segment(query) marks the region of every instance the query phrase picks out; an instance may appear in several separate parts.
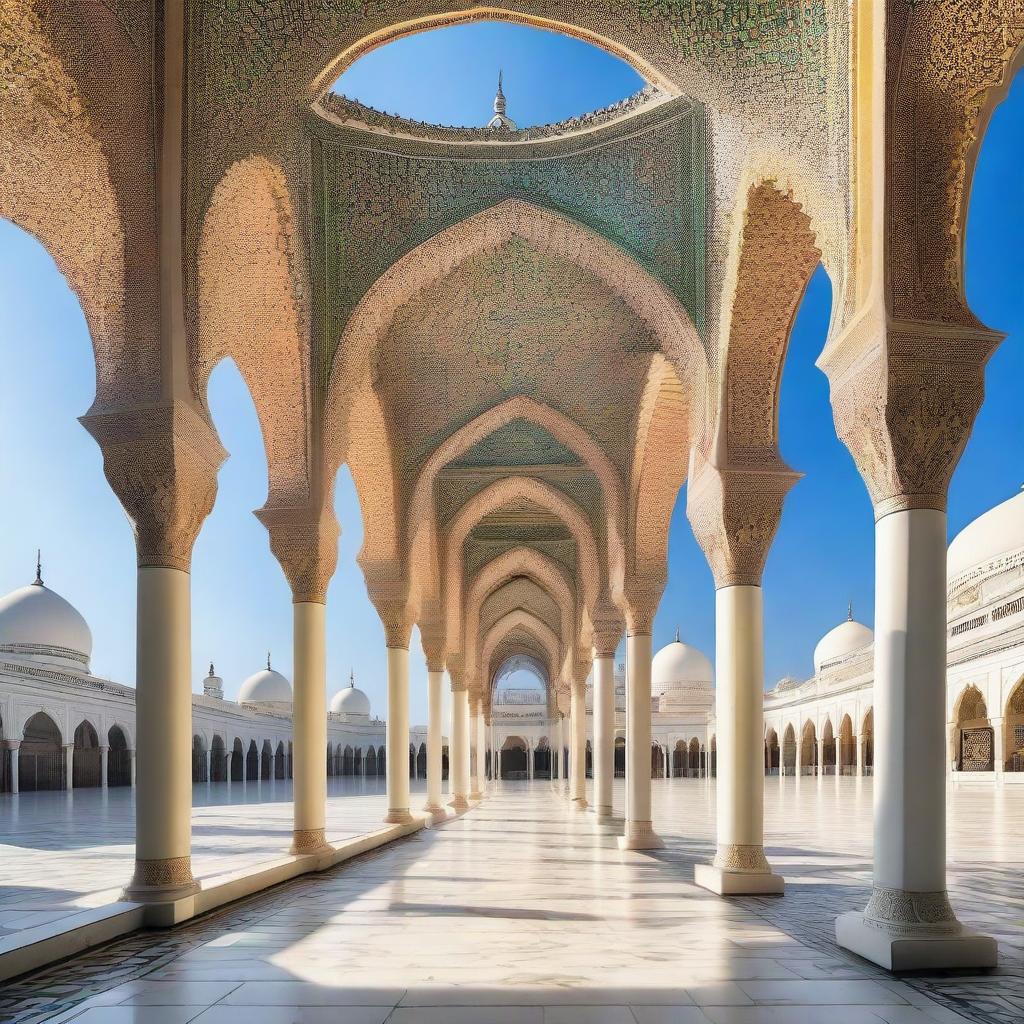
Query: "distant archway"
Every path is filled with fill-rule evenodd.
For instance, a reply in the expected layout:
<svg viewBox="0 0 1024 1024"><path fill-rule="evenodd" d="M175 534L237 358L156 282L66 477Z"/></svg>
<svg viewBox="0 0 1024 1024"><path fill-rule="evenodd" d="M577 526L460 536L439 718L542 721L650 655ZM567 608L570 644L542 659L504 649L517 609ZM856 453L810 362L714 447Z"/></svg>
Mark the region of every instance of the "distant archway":
<svg viewBox="0 0 1024 1024"><path fill-rule="evenodd" d="M781 762L781 751L778 736L774 728L770 728L767 733L766 740L766 774L771 776L780 774Z"/></svg>
<svg viewBox="0 0 1024 1024"><path fill-rule="evenodd" d="M617 778L625 778L625 771L626 742L623 736L616 736L614 743L614 776Z"/></svg>
<svg viewBox="0 0 1024 1024"><path fill-rule="evenodd" d="M501 779L508 780L525 779L527 775L527 754L528 748L525 740L518 736L510 736L505 739L501 749Z"/></svg>
<svg viewBox="0 0 1024 1024"><path fill-rule="evenodd" d="M241 739L236 737L234 741L232 751L230 781L235 782L240 782L244 781L244 766L245 762L244 749Z"/></svg>
<svg viewBox="0 0 1024 1024"><path fill-rule="evenodd" d="M194 733L192 747L192 780L193 784L205 783L207 781L207 769L205 744L202 736Z"/></svg>
<svg viewBox="0 0 1024 1024"><path fill-rule="evenodd" d="M57 790L65 788L65 776L66 764L62 748L62 738L59 728L51 717L44 712L36 712L25 725L19 750L18 766L20 791Z"/></svg>
<svg viewBox="0 0 1024 1024"><path fill-rule="evenodd" d="M101 782L101 754L99 748L98 735L94 726L87 720L83 720L75 730L72 770L72 785L76 788L85 788L98 787Z"/></svg>
<svg viewBox="0 0 1024 1024"><path fill-rule="evenodd" d="M864 774L869 775L873 774L873 709L869 709L866 714L863 723L861 736L862 752L862 763Z"/></svg>
<svg viewBox="0 0 1024 1024"><path fill-rule="evenodd" d="M1024 676L1011 692L1006 704L1004 715L1004 735L1005 749L1004 770L1014 772L1024 771Z"/></svg>
<svg viewBox="0 0 1024 1024"><path fill-rule="evenodd" d="M229 767L227 763L227 754L224 739L219 735L214 735L211 745L211 782L220 783L228 781L228 775Z"/></svg>
<svg viewBox="0 0 1024 1024"><path fill-rule="evenodd" d="M796 768L796 747L795 730L791 722L784 729L782 751L782 775L791 775L795 774Z"/></svg>
<svg viewBox="0 0 1024 1024"><path fill-rule="evenodd" d="M953 760L957 771L992 771L994 767L994 736L983 695L976 686L968 685L957 700L954 725L952 730Z"/></svg>
<svg viewBox="0 0 1024 1024"><path fill-rule="evenodd" d="M815 725L811 720L807 720L802 728L800 754L800 765L801 773L807 775L816 775L818 771L818 756L817 739Z"/></svg>
<svg viewBox="0 0 1024 1024"><path fill-rule="evenodd" d="M107 782L108 787L131 786L131 756L126 736L123 729L119 725L114 725L109 728L107 737L108 745Z"/></svg>

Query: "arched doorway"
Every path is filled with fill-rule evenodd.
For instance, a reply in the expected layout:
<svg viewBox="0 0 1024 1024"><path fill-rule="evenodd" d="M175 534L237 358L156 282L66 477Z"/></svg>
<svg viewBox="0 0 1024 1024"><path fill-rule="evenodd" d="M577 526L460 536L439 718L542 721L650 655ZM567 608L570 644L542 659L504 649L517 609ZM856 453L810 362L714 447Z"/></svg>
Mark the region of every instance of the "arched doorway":
<svg viewBox="0 0 1024 1024"><path fill-rule="evenodd" d="M242 782L244 778L244 748L241 739L236 737L234 741L232 749L231 764L230 781L235 782Z"/></svg>
<svg viewBox="0 0 1024 1024"><path fill-rule="evenodd" d="M625 757L626 751L625 738L621 736L616 736L614 743L614 776L617 778L625 778Z"/></svg>
<svg viewBox="0 0 1024 1024"><path fill-rule="evenodd" d="M994 767L994 740L992 727L988 719L987 707L983 696L977 687L970 685L965 689L957 700L952 738L952 759L956 769L963 772L976 771L992 771Z"/></svg>
<svg viewBox="0 0 1024 1024"><path fill-rule="evenodd" d="M801 775L817 775L818 763L818 756L816 730L814 724L811 720L807 720L802 728L800 755Z"/></svg>
<svg viewBox="0 0 1024 1024"><path fill-rule="evenodd" d="M418 749L416 758L417 772L419 778L426 778L427 770L427 751L426 744L421 742Z"/></svg>
<svg viewBox="0 0 1024 1024"><path fill-rule="evenodd" d="M375 747L372 745L368 747L365 758L365 775L371 777L377 777L377 752Z"/></svg>
<svg viewBox="0 0 1024 1024"><path fill-rule="evenodd" d="M1024 677L1013 688L1007 701L1004 714L1004 748L1005 752L1004 769L1010 772L1024 772Z"/></svg>
<svg viewBox="0 0 1024 1024"><path fill-rule="evenodd" d="M786 725L783 737L782 754L783 775L794 775L796 768L796 746L795 731L792 723Z"/></svg>
<svg viewBox="0 0 1024 1024"><path fill-rule="evenodd" d="M584 774L585 778L593 778L593 752L591 742L588 738L586 743L585 752L585 769Z"/></svg>
<svg viewBox="0 0 1024 1024"><path fill-rule="evenodd" d="M542 737L534 751L534 778L552 779L552 754L547 737Z"/></svg>
<svg viewBox="0 0 1024 1024"><path fill-rule="evenodd" d="M527 778L527 744L523 738L516 736L509 736L504 742L501 749L501 779L506 780L518 780Z"/></svg>
<svg viewBox="0 0 1024 1024"><path fill-rule="evenodd" d="M709 773L712 778L717 777L717 743L716 736L713 735L710 740L709 751Z"/></svg>
<svg viewBox="0 0 1024 1024"><path fill-rule="evenodd" d="M269 740L264 740L261 750L260 757L260 773L259 777L261 781L270 781L272 774L272 746Z"/></svg>
<svg viewBox="0 0 1024 1024"><path fill-rule="evenodd" d="M226 760L226 750L223 738L219 735L214 735L211 746L211 781L215 783L222 783L227 781L228 767Z"/></svg>
<svg viewBox="0 0 1024 1024"><path fill-rule="evenodd" d="M206 770L206 757L204 739L199 735L194 735L192 749L192 780L193 784L204 783L207 781Z"/></svg>
<svg viewBox="0 0 1024 1024"><path fill-rule="evenodd" d="M873 775L873 709L869 709L865 716L861 732L862 756L863 773L866 775Z"/></svg>
<svg viewBox="0 0 1024 1024"><path fill-rule="evenodd" d="M117 725L112 725L108 731L108 738L107 785L111 787L130 786L131 782L131 757L126 736L122 728Z"/></svg>
<svg viewBox="0 0 1024 1024"><path fill-rule="evenodd" d="M820 775L836 775L836 743L832 725L830 719L826 719L822 732L822 764L820 768Z"/></svg>
<svg viewBox="0 0 1024 1024"><path fill-rule="evenodd" d="M257 780L259 776L260 760L259 751L254 739L250 741L246 754L245 763L245 777L246 781L253 781Z"/></svg>
<svg viewBox="0 0 1024 1024"><path fill-rule="evenodd" d="M343 751L342 760L342 769L341 774L344 776L350 776L354 774L354 753L351 746L346 745Z"/></svg>
<svg viewBox="0 0 1024 1024"><path fill-rule="evenodd" d="M336 772L336 753L334 748L331 743L328 743L326 750L326 772L328 777L333 777Z"/></svg>
<svg viewBox="0 0 1024 1024"><path fill-rule="evenodd" d="M279 741L276 751L276 756L274 768L274 777L277 781L286 779L285 750L283 741Z"/></svg>
<svg viewBox="0 0 1024 1024"><path fill-rule="evenodd" d="M50 716L43 712L38 712L29 719L25 726L19 752L18 767L20 792L64 789L66 764L62 748L62 738L58 727Z"/></svg>
<svg viewBox="0 0 1024 1024"><path fill-rule="evenodd" d="M652 743L651 748L651 779L660 779L664 778L664 754L661 746L656 743Z"/></svg>
<svg viewBox="0 0 1024 1024"><path fill-rule="evenodd" d="M353 754L353 770L352 774L356 776L364 776L365 767L362 747L356 747Z"/></svg>
<svg viewBox="0 0 1024 1024"><path fill-rule="evenodd" d="M688 748L685 740L681 739L676 742L673 749L672 756L672 777L677 778L685 776L688 768Z"/></svg>
<svg viewBox="0 0 1024 1024"><path fill-rule="evenodd" d="M447 745L442 745L441 772L442 780L447 780L449 776L449 750Z"/></svg>
<svg viewBox="0 0 1024 1024"><path fill-rule="evenodd" d="M780 775L781 759L781 751L778 736L774 728L769 728L766 738L766 774L770 776Z"/></svg>
<svg viewBox="0 0 1024 1024"><path fill-rule="evenodd" d="M700 743L698 737L692 737L689 743L687 757L687 776L691 778L700 778Z"/></svg>
<svg viewBox="0 0 1024 1024"><path fill-rule="evenodd" d="M76 788L98 787L101 782L101 757L96 729L88 720L83 720L75 730L72 769L72 785Z"/></svg>
<svg viewBox="0 0 1024 1024"><path fill-rule="evenodd" d="M382 746L378 748L376 760L377 775L382 777L386 775L386 748Z"/></svg>
<svg viewBox="0 0 1024 1024"><path fill-rule="evenodd" d="M852 722L849 714L845 714L841 722L839 735L837 739L837 761L840 774L849 775L854 774L856 767L856 753Z"/></svg>

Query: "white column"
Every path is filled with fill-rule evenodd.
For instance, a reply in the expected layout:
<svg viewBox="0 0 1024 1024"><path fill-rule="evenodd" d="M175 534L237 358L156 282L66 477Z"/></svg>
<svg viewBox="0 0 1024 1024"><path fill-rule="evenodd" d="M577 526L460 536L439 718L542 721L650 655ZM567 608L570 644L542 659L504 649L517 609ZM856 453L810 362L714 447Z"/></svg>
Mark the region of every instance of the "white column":
<svg viewBox="0 0 1024 1024"><path fill-rule="evenodd" d="M66 784L65 788L69 791L73 789L73 765L74 743L69 744L64 744L63 748L65 753L65 764Z"/></svg>
<svg viewBox="0 0 1024 1024"><path fill-rule="evenodd" d="M615 707L614 655L613 651L597 653L594 659L593 720L594 737L593 744L593 788L595 813L602 818L610 817L613 812L614 742Z"/></svg>
<svg viewBox="0 0 1024 1024"><path fill-rule="evenodd" d="M136 753L135 749L128 750L130 762L130 787L133 791L136 787Z"/></svg>
<svg viewBox="0 0 1024 1024"><path fill-rule="evenodd" d="M817 772L819 776L824 775L825 763L825 741L822 735L817 742Z"/></svg>
<svg viewBox="0 0 1024 1024"><path fill-rule="evenodd" d="M574 681L571 685L571 754L572 762L570 772L570 798L577 809L583 810L587 807L586 794L585 761L586 732L585 683L578 683Z"/></svg>
<svg viewBox="0 0 1024 1024"><path fill-rule="evenodd" d="M956 918L946 892L946 832L945 821L946 745L944 716L946 679L946 513L932 509L911 509L884 514L876 524L876 612L874 654L874 731L876 746L874 777L874 889L865 911L845 914L836 919L836 934L839 944L889 969L994 967L997 957L995 940L966 931Z"/></svg>
<svg viewBox="0 0 1024 1024"><path fill-rule="evenodd" d="M109 745L100 745L100 773L101 777L100 784L102 789L108 789L108 761Z"/></svg>
<svg viewBox="0 0 1024 1024"><path fill-rule="evenodd" d="M408 690L409 668L409 647L389 646L387 650L388 680L388 706L386 726L386 782L388 805L385 821L389 823L405 823L412 820L410 809L410 785L408 760L410 747L409 726L409 697Z"/></svg>
<svg viewBox="0 0 1024 1024"><path fill-rule="evenodd" d="M9 754L9 765L11 785L11 794L16 796L19 792L20 780L19 778L20 768L20 740L9 740L5 741Z"/></svg>
<svg viewBox="0 0 1024 1024"><path fill-rule="evenodd" d="M474 800L481 800L483 795L479 784L482 753L481 751L479 722L481 710L476 700L474 699L469 702L469 742L471 754L470 759L470 797Z"/></svg>
<svg viewBox="0 0 1024 1024"><path fill-rule="evenodd" d="M992 718L993 738L993 768L996 773L1000 774L1004 771L1005 753L1005 731L1003 718Z"/></svg>
<svg viewBox="0 0 1024 1024"><path fill-rule="evenodd" d="M863 739L861 735L855 735L853 738L855 749L855 772L858 777L864 775L864 762Z"/></svg>
<svg viewBox="0 0 1024 1024"><path fill-rule="evenodd" d="M527 740L527 781L533 781L533 776L534 764L533 760L534 756L534 749L532 740Z"/></svg>
<svg viewBox="0 0 1024 1024"><path fill-rule="evenodd" d="M442 783L443 733L442 724L443 690L443 670L429 670L428 675L428 724L427 747L427 799L424 810L432 814L442 814Z"/></svg>
<svg viewBox="0 0 1024 1024"><path fill-rule="evenodd" d="M556 712L556 716L552 723L553 778L560 781L562 777L562 746L563 740L562 719L561 714Z"/></svg>
<svg viewBox="0 0 1024 1024"><path fill-rule="evenodd" d="M449 803L457 810L468 808L469 776L468 724L468 691L464 688L453 688L451 705L452 715L449 755L449 773L452 798Z"/></svg>
<svg viewBox="0 0 1024 1024"><path fill-rule="evenodd" d="M764 683L763 596L760 586L734 585L716 590L717 850L713 865L696 865L695 882L720 894L782 893L784 886L783 878L772 873L763 851L763 687Z"/></svg>
<svg viewBox="0 0 1024 1024"><path fill-rule="evenodd" d="M191 874L192 738L190 604L190 573L171 567L143 566L138 569L136 708L136 859L134 876L126 892L130 899L164 900L188 895L198 889Z"/></svg>
<svg viewBox="0 0 1024 1024"><path fill-rule="evenodd" d="M477 726L478 755L477 760L477 789L482 799L487 789L486 764L487 732L483 701L481 700L478 705Z"/></svg>
<svg viewBox="0 0 1024 1024"><path fill-rule="evenodd" d="M652 640L650 632L634 632L627 636L627 710L626 733L626 781L627 793L625 831L618 839L619 848L626 850L656 849L665 845L653 829L651 811L651 678Z"/></svg>
<svg viewBox="0 0 1024 1024"><path fill-rule="evenodd" d="M231 766L232 754L229 750L225 755L225 779L229 788L231 784Z"/></svg>

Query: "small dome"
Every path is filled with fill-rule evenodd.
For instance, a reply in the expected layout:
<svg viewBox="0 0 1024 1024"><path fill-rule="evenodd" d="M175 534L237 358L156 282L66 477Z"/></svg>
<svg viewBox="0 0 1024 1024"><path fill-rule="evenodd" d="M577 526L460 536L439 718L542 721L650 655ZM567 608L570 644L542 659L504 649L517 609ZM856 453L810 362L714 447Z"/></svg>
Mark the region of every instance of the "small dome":
<svg viewBox="0 0 1024 1024"><path fill-rule="evenodd" d="M354 673L350 678L349 686L336 693L331 701L330 708L331 713L351 717L369 718L371 709L369 699L363 691L354 686Z"/></svg>
<svg viewBox="0 0 1024 1024"><path fill-rule="evenodd" d="M676 639L657 652L652 661L652 694L657 695L682 684L703 684L710 689L714 680L713 668L709 659L697 649L680 641L677 634Z"/></svg>
<svg viewBox="0 0 1024 1024"><path fill-rule="evenodd" d="M949 546L947 561L947 579L952 581L969 570L1014 552L1024 549L1024 489L1017 494L984 513L969 524L956 536Z"/></svg>
<svg viewBox="0 0 1024 1024"><path fill-rule="evenodd" d="M779 680L770 692L774 693L779 692L783 692L795 689L801 685L801 681L793 676L785 676Z"/></svg>
<svg viewBox="0 0 1024 1024"><path fill-rule="evenodd" d="M815 648L813 656L815 673L819 672L824 664L862 649L873 642L873 633L870 628L852 619L852 610L851 617L825 634Z"/></svg>
<svg viewBox="0 0 1024 1024"><path fill-rule="evenodd" d="M91 632L83 616L68 602L58 594L47 588L38 577L35 583L14 591L0 599L0 647L12 653L74 660L86 668L92 651L92 639Z"/></svg>
<svg viewBox="0 0 1024 1024"><path fill-rule="evenodd" d="M238 696L238 703L291 703L293 698L290 684L287 678L270 667L270 661L268 656L267 668L247 678L241 685Z"/></svg>

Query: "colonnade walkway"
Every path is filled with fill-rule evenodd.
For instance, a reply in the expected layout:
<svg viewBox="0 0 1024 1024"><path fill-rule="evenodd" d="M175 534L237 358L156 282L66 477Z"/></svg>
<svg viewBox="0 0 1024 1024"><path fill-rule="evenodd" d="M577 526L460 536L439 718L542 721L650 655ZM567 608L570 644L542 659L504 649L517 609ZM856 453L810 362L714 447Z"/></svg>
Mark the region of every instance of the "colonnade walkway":
<svg viewBox="0 0 1024 1024"><path fill-rule="evenodd" d="M870 882L871 780L768 779L765 808L769 858L787 880L786 897L722 899L693 884L693 865L712 853L714 785L693 779L654 784L655 818L667 845L655 853L620 853L615 844L617 829L571 808L555 782L500 783L468 814L380 849L320 875L308 875L170 931L140 933L9 986L0 999L0 1017L13 1023L74 1020L80 1024L384 1024L760 1024L764 1022L851 1024L945 1024L965 1020L1007 1023L1024 1018L1024 962L1020 922L1024 914L1024 854L1012 839L1024 829L1024 787L957 787L950 790L951 894L963 920L999 938L1002 963L996 975L896 978L836 947L832 923L837 912L861 905Z"/></svg>

